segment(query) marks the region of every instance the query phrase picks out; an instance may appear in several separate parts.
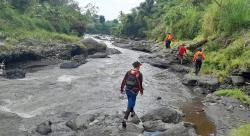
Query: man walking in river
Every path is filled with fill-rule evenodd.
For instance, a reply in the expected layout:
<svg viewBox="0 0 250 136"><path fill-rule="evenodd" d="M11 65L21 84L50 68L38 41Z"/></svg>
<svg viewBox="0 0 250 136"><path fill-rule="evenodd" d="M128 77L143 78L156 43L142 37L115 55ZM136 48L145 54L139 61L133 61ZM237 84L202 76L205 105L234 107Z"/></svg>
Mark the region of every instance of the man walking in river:
<svg viewBox="0 0 250 136"><path fill-rule="evenodd" d="M142 64L139 62L137 61L132 64L134 68L128 71L125 76L122 82L121 86L121 90L120 90L123 95L124 91L124 87L126 86L125 90L128 100L128 104L122 124L123 128L126 128L126 122L128 119L130 112L132 117L135 115L134 108L136 102L136 98L139 91L143 96L143 86L142 88L143 77L142 73L139 71Z"/></svg>

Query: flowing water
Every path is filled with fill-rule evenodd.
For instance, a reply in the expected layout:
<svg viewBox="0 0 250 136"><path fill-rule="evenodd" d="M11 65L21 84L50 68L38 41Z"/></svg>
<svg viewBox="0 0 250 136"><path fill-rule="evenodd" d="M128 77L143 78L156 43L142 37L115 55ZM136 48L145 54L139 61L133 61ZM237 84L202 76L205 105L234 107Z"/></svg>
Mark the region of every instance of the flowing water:
<svg viewBox="0 0 250 136"><path fill-rule="evenodd" d="M125 49L118 48L123 54L112 55L111 58L99 59L92 59L87 63L75 69L61 69L57 66L51 66L45 67L41 70L31 73L27 73L26 78L17 80L0 79L0 110L2 111L14 113L24 118L30 118L39 115L43 115L54 114L62 112L76 112L80 114L84 114L98 112L112 113L125 110L127 102L126 98L120 94L120 84L125 74L131 67L132 62L136 61L140 55L144 55L145 53L133 51ZM192 100L192 96L187 88L183 86L179 78L174 73L151 66L147 64L143 64L141 68L144 78L143 86L145 88L143 96L138 96L137 98L136 111L139 116L152 109L162 106L168 106L179 107L185 103ZM106 40L105 43L110 47L115 48L110 41ZM157 100L157 97L161 97L161 100Z"/></svg>

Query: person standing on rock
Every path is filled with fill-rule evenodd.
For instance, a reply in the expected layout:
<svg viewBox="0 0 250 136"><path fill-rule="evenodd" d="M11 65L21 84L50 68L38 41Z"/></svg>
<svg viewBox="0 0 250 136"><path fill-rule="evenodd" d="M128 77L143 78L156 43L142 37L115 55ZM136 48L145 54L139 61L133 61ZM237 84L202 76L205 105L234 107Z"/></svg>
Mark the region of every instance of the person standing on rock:
<svg viewBox="0 0 250 136"><path fill-rule="evenodd" d="M165 39L165 44L166 48L170 48L171 42L173 39L173 35L170 33L168 33Z"/></svg>
<svg viewBox="0 0 250 136"><path fill-rule="evenodd" d="M198 52L196 52L194 56L193 61L195 65L195 73L197 76L201 68L203 60L205 60L205 56L202 50L202 48L200 48L199 47Z"/></svg>
<svg viewBox="0 0 250 136"><path fill-rule="evenodd" d="M137 61L132 64L134 68L128 71L125 76L122 82L121 86L121 90L120 90L123 95L124 91L124 87L125 87L125 91L128 99L128 104L122 124L123 128L126 128L126 123L128 119L130 112L132 117L135 115L134 108L136 102L136 98L139 92L140 92L141 95L143 95L143 86L142 88L143 77L142 73L139 71L142 64L139 62Z"/></svg>
<svg viewBox="0 0 250 136"><path fill-rule="evenodd" d="M185 46L185 44L182 44L179 46L178 53L179 51L178 55L180 59L182 65L184 56L186 54L187 50Z"/></svg>

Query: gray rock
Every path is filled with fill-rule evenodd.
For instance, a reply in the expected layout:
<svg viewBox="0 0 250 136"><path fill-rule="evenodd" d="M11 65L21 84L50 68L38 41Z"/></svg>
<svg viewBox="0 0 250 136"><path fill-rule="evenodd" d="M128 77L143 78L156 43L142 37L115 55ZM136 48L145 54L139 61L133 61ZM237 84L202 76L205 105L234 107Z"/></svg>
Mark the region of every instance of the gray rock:
<svg viewBox="0 0 250 136"><path fill-rule="evenodd" d="M167 107L162 107L164 108L159 108L152 111L142 116L141 119L142 122L151 121L161 120L162 121L165 123L177 123L181 121L182 119L182 114L181 112L171 108Z"/></svg>
<svg viewBox="0 0 250 136"><path fill-rule="evenodd" d="M240 76L231 76L231 78L233 85L239 86L244 84L245 82L244 78Z"/></svg>
<svg viewBox="0 0 250 136"><path fill-rule="evenodd" d="M86 129L89 127L89 123L95 120L95 115L80 115L82 116L78 116L77 118L70 120L66 122L66 126L70 128L75 131Z"/></svg>
<svg viewBox="0 0 250 136"><path fill-rule="evenodd" d="M108 58L108 54L106 53L100 52L98 52L92 55L87 56L90 58Z"/></svg>
<svg viewBox="0 0 250 136"><path fill-rule="evenodd" d="M188 129L185 127L181 125L177 125L169 129L164 132L163 132L156 136L197 136L197 135L192 128L191 130L189 129Z"/></svg>
<svg viewBox="0 0 250 136"><path fill-rule="evenodd" d="M143 122L143 126L145 131L149 132L164 131L171 128L175 126L175 124L167 123L165 123L160 120L155 120L157 121L149 121Z"/></svg>
<svg viewBox="0 0 250 136"><path fill-rule="evenodd" d="M25 78L26 72L25 70L21 69L11 69L9 70L5 70L4 73L4 77L8 78L9 79L16 79Z"/></svg>
<svg viewBox="0 0 250 136"><path fill-rule="evenodd" d="M242 121L247 122L249 122L250 120L249 112L250 112L249 108L245 108L243 107L241 102L235 99L227 97L222 97L214 96L213 94L209 94L205 99L204 104L205 105L204 108L205 113L211 121L215 124L216 130L215 132L217 136L222 136L229 135L231 128L239 127L242 123Z"/></svg>
<svg viewBox="0 0 250 136"><path fill-rule="evenodd" d="M205 94L205 90L200 87L195 87L194 89L193 87L193 91L194 93L199 95L200 94Z"/></svg>
<svg viewBox="0 0 250 136"><path fill-rule="evenodd" d="M71 60L78 63L79 64L84 64L88 61L86 61L86 57L83 55L78 55L74 56Z"/></svg>
<svg viewBox="0 0 250 136"><path fill-rule="evenodd" d="M105 52L107 47L104 43L99 43L95 40L91 38L86 38L81 41L86 47L89 54L93 54L97 52Z"/></svg>
<svg viewBox="0 0 250 136"><path fill-rule="evenodd" d="M122 53L118 50L114 48L107 48L106 51L107 54L110 55L116 54L120 54Z"/></svg>
<svg viewBox="0 0 250 136"><path fill-rule="evenodd" d="M70 69L79 67L81 65L77 62L73 61L68 61L70 62L65 62L60 65L60 68L63 69Z"/></svg>
<svg viewBox="0 0 250 136"><path fill-rule="evenodd" d="M42 135L47 135L52 132L51 125L52 125L51 121L48 121L44 122L38 125L36 129L36 133L37 132Z"/></svg>
<svg viewBox="0 0 250 136"><path fill-rule="evenodd" d="M187 73L191 71L192 70L188 67L183 65L176 64L174 65L170 65L170 70L174 72Z"/></svg>
<svg viewBox="0 0 250 136"><path fill-rule="evenodd" d="M206 88L207 90L214 91L219 87L219 81L217 77L209 76L197 76L188 74L186 75L185 75L182 81L182 82L184 85L193 86L199 86L203 88ZM207 93L209 93L208 91Z"/></svg>

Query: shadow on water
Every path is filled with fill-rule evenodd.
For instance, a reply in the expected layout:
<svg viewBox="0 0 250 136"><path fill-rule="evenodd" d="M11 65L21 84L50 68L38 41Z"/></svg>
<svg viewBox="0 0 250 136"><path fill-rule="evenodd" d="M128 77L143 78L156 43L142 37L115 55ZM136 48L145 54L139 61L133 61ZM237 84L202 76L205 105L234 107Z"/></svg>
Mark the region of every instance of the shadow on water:
<svg viewBox="0 0 250 136"><path fill-rule="evenodd" d="M195 97L192 101L191 103L188 103L183 106L182 109L185 114L184 121L187 122L194 123L196 126L196 131L198 135L204 136L208 136L215 133L215 128L214 124L210 121L208 119L203 109L204 105L203 106L202 101L203 99L199 97Z"/></svg>

